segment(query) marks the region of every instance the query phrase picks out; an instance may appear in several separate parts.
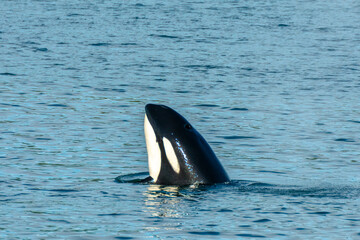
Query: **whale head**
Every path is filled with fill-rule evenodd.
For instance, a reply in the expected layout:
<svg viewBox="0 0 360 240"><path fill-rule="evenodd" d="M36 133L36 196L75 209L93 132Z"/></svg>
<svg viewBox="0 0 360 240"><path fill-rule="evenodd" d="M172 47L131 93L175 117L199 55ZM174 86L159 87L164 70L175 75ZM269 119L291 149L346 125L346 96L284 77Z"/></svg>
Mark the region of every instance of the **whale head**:
<svg viewBox="0 0 360 240"><path fill-rule="evenodd" d="M210 184L228 182L229 178L223 167L210 146L195 128L182 116L174 110L164 105L147 104L145 108L145 113L144 128L148 157L149 172L155 183L167 185L180 185L203 184Z"/></svg>

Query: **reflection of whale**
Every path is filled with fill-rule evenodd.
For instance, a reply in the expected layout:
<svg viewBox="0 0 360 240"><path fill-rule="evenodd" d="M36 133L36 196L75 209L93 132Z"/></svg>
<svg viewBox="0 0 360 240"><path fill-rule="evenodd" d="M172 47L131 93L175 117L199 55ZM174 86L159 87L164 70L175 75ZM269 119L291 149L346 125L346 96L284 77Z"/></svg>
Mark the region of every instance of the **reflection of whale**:
<svg viewBox="0 0 360 240"><path fill-rule="evenodd" d="M189 185L198 183L201 184L210 184L228 182L229 178L227 174L209 145L205 140L185 118L172 109L163 105L148 104L145 108L146 112L145 116L144 127L148 156L149 171L151 176L155 183L169 185Z"/></svg>
<svg viewBox="0 0 360 240"><path fill-rule="evenodd" d="M182 214L182 210L179 206L184 199L185 195L180 193L180 186L167 186L163 185L149 184L146 191L144 193L145 199L145 203L146 211L150 213L155 217L180 217Z"/></svg>

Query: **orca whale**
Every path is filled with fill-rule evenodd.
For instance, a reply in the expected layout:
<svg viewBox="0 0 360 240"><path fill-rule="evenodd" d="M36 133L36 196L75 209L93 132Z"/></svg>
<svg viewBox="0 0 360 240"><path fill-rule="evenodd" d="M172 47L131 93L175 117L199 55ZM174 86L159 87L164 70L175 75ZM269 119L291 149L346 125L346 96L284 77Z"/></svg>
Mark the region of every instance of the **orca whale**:
<svg viewBox="0 0 360 240"><path fill-rule="evenodd" d="M186 119L174 110L164 105L150 104L146 104L145 109L144 131L148 155L148 163L150 176L155 184L170 185L211 184L228 182L230 181L228 175L213 151L206 141Z"/></svg>

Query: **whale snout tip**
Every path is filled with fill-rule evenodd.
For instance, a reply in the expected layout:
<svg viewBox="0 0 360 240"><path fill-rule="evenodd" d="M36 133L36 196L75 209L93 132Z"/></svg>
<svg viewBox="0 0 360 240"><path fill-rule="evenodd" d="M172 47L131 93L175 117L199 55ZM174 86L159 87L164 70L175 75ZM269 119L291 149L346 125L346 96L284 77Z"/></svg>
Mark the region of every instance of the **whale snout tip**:
<svg viewBox="0 0 360 240"><path fill-rule="evenodd" d="M145 109L147 111L155 110L160 109L168 109L170 108L166 106L161 104L156 104L148 103L150 104L146 104Z"/></svg>
<svg viewBox="0 0 360 240"><path fill-rule="evenodd" d="M151 108L156 104L149 103L145 105L145 109Z"/></svg>

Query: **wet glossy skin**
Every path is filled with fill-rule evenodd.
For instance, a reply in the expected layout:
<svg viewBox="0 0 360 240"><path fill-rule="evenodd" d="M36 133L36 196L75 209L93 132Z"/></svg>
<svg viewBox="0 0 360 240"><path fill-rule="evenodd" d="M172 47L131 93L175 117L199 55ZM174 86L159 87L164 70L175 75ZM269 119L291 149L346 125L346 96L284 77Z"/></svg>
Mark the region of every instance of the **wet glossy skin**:
<svg viewBox="0 0 360 240"><path fill-rule="evenodd" d="M163 105L148 104L145 108L146 112L146 116L153 129L156 136L156 140L161 152L161 166L158 176L153 177L156 183L162 184L181 185L186 185L198 183L203 184L208 184L221 183L229 181L229 177L209 145L205 140L187 120L171 108ZM164 147L164 138L170 142L177 159L180 171L176 172L170 163ZM153 163L150 157L149 166Z"/></svg>

